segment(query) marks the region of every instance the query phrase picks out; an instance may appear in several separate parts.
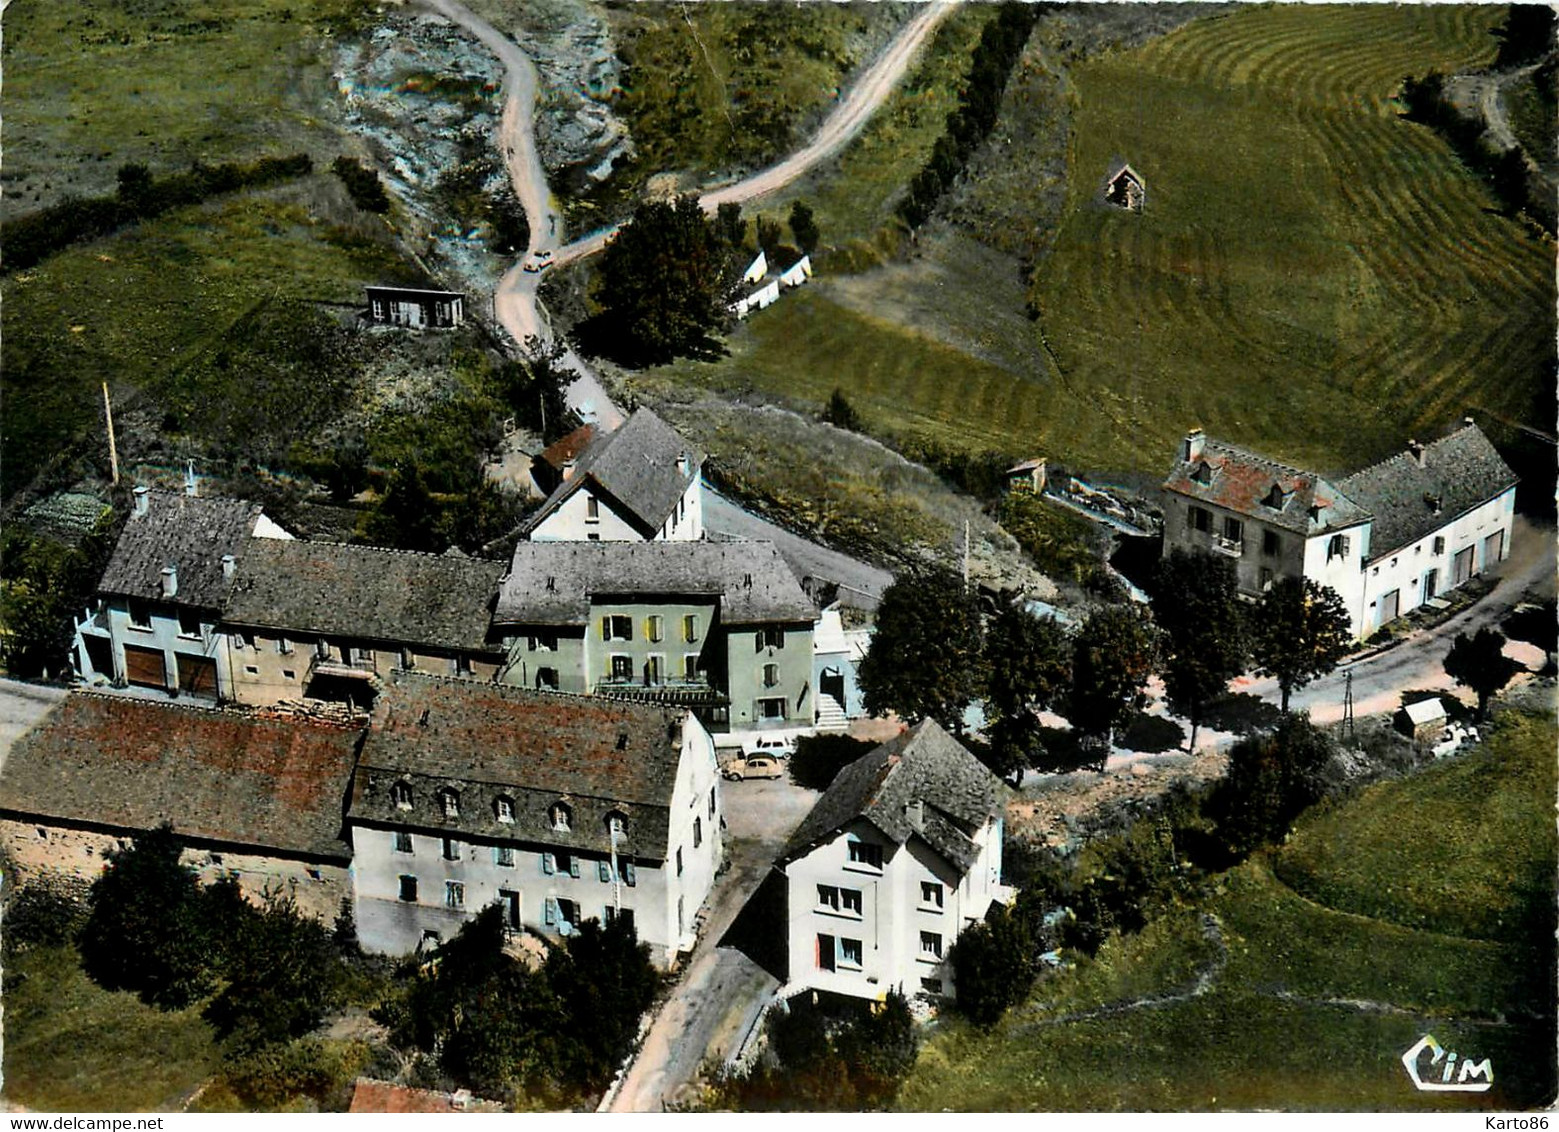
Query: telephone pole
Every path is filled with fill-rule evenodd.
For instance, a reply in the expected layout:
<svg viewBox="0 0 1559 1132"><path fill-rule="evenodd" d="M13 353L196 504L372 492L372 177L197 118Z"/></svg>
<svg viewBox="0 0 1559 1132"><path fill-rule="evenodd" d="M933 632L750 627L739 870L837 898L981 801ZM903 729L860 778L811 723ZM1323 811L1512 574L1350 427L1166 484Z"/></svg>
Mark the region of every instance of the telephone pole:
<svg viewBox="0 0 1559 1132"><path fill-rule="evenodd" d="M1353 680L1351 668L1345 671L1344 722L1344 729L1350 743L1356 741L1354 718Z"/></svg>
<svg viewBox="0 0 1559 1132"><path fill-rule="evenodd" d="M117 486L119 482L119 472L114 429L108 385L105 380L102 386L107 432L108 445L111 468L111 478L113 486Z"/></svg>

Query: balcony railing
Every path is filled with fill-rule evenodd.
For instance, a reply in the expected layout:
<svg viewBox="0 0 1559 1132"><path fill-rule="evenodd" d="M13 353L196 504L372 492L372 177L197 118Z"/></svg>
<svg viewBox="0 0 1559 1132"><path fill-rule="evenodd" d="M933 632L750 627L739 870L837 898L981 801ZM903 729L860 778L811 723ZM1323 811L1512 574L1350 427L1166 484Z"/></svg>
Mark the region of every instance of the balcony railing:
<svg viewBox="0 0 1559 1132"><path fill-rule="evenodd" d="M1220 535L1215 535L1210 538L1210 546L1214 552L1237 558L1243 556L1243 540Z"/></svg>

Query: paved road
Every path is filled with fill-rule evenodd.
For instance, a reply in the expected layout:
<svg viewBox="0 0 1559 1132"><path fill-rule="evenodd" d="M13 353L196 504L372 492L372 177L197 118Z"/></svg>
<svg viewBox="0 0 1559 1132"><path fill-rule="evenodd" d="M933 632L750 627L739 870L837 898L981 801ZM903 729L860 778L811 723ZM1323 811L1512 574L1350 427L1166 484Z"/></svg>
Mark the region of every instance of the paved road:
<svg viewBox="0 0 1559 1132"><path fill-rule="evenodd" d="M1535 527L1518 517L1513 531L1511 556L1496 570L1497 585L1483 600L1439 625L1419 632L1388 651L1356 662L1294 693L1292 708L1309 710L1315 722L1334 722L1342 718L1346 671L1352 670L1355 714L1360 716L1394 711L1401 705L1400 692L1412 689L1453 690L1456 686L1443 669L1443 659L1457 633L1472 633L1486 626L1497 626L1528 591L1553 594L1556 574L1556 547L1554 530ZM1231 690L1256 694L1276 704L1279 698L1275 680L1243 680L1234 682Z"/></svg>
<svg viewBox="0 0 1559 1132"><path fill-rule="evenodd" d="M706 905L712 911L693 954L668 1002L660 1011L609 1112L657 1112L679 1102L707 1058L724 1058L742 1040L767 998L778 988L780 982L740 950L717 945L768 873L778 850L818 798L818 793L793 786L786 780L725 783L723 789L729 869L718 881Z"/></svg>
<svg viewBox="0 0 1559 1132"><path fill-rule="evenodd" d="M33 728L46 714L68 694L67 690L45 685L32 684L0 677L0 770L4 765L5 757L16 740Z"/></svg>
<svg viewBox="0 0 1559 1132"><path fill-rule="evenodd" d="M845 605L874 610L883 591L894 579L890 572L820 545L744 510L737 504L706 487L704 495L704 524L711 534L735 539L773 542L797 577L814 577L841 585L840 599Z"/></svg>

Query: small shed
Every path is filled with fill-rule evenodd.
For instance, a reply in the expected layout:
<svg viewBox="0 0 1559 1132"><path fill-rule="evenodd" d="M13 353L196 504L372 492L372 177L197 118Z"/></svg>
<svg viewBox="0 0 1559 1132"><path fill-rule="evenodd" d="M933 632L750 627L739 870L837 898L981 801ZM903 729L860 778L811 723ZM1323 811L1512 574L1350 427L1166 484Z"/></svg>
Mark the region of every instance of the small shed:
<svg viewBox="0 0 1559 1132"><path fill-rule="evenodd" d="M738 319L743 318L753 310L763 309L777 301L780 291L779 279L771 279L761 287L731 304L731 309Z"/></svg>
<svg viewBox="0 0 1559 1132"><path fill-rule="evenodd" d="M1140 212L1145 202L1145 183L1140 175L1128 164L1122 164L1107 180L1105 188L1105 200L1109 203L1128 211Z"/></svg>
<svg viewBox="0 0 1559 1132"><path fill-rule="evenodd" d="M1004 472L1008 492L1029 492L1040 495L1045 489L1047 481L1047 462L1045 458L1033 458L1020 463Z"/></svg>
<svg viewBox="0 0 1559 1132"><path fill-rule="evenodd" d="M809 256L787 248L782 248L776 254L776 264L779 280L785 287L792 288L804 285L813 274L813 270Z"/></svg>
<svg viewBox="0 0 1559 1132"><path fill-rule="evenodd" d="M762 280L768 273L768 263L765 251L760 249L757 255L744 270L742 278L743 282L754 284Z"/></svg>
<svg viewBox="0 0 1559 1132"><path fill-rule="evenodd" d="M417 328L454 328L463 324L463 293L412 288L368 286L366 290L368 301L368 317L374 323Z"/></svg>
<svg viewBox="0 0 1559 1132"><path fill-rule="evenodd" d="M1447 722L1447 716L1442 702L1437 696L1404 706L1396 715L1394 723L1398 730L1416 743L1432 744L1438 741L1444 732Z"/></svg>

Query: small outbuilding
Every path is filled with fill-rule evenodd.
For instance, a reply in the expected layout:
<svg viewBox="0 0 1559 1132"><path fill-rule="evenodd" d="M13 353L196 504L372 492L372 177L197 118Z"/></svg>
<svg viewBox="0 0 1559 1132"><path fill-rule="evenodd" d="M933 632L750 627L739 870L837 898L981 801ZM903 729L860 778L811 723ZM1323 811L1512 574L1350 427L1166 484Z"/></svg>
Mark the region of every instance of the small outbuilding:
<svg viewBox="0 0 1559 1132"><path fill-rule="evenodd" d="M464 324L463 293L447 291L396 287L367 286L366 290L368 302L368 317L373 323L418 328L454 328Z"/></svg>
<svg viewBox="0 0 1559 1132"><path fill-rule="evenodd" d="M1145 202L1145 183L1140 175L1128 164L1122 164L1107 180L1105 190L1105 201L1128 211L1140 212Z"/></svg>
<svg viewBox="0 0 1559 1132"><path fill-rule="evenodd" d="M1034 458L1020 463L1010 468L1004 473L1008 492L1027 492L1040 495L1045 489L1047 481L1047 461L1043 458Z"/></svg>
<svg viewBox="0 0 1559 1132"><path fill-rule="evenodd" d="M1438 696L1403 706L1395 716L1394 723L1398 730L1416 743L1433 744L1440 739L1447 725L1447 716L1444 706Z"/></svg>

